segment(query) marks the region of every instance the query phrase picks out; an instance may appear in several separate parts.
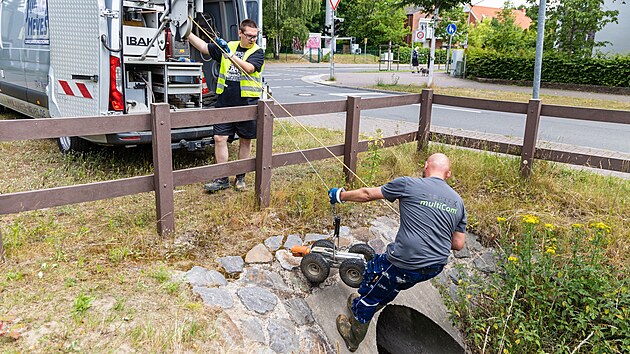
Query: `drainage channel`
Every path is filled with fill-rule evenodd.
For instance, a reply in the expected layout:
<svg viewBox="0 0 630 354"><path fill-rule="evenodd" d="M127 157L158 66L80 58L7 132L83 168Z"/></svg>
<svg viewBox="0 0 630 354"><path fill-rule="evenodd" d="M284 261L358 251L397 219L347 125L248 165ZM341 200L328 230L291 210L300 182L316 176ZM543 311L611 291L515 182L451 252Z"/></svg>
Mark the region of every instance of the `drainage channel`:
<svg viewBox="0 0 630 354"><path fill-rule="evenodd" d="M410 307L398 305L388 305L382 311L378 319L376 329L376 342L379 354L418 354L422 353L441 354L452 354L465 353L465 351L455 339L437 324L426 316Z"/></svg>

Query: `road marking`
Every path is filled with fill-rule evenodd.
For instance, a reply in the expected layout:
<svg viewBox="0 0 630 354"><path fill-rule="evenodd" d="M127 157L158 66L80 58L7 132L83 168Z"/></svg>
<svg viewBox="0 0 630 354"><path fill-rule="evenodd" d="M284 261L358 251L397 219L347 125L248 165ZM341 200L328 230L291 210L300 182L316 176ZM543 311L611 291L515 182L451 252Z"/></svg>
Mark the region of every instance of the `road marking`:
<svg viewBox="0 0 630 354"><path fill-rule="evenodd" d="M351 93L329 93L329 95L334 96L344 97L351 96L359 96L378 95L385 95L384 93L378 92L353 92Z"/></svg>
<svg viewBox="0 0 630 354"><path fill-rule="evenodd" d="M473 113L482 113L481 111L477 110L462 108L453 107L449 107L438 105L433 105L433 107L437 109L450 110L466 112ZM422 106L419 104L411 104L414 106Z"/></svg>

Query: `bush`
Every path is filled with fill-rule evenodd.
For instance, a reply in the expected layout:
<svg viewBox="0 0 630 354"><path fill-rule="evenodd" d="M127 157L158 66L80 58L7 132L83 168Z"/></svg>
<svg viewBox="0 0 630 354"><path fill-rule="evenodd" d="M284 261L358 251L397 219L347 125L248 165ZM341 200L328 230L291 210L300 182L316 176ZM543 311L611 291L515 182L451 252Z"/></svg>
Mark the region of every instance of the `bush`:
<svg viewBox="0 0 630 354"><path fill-rule="evenodd" d="M542 82L577 84L607 86L616 87L630 87L630 55L609 57L575 58L565 56L555 53L545 53L543 57L542 74ZM481 50L472 50L468 52L467 63L467 71L470 77L475 77L499 79L533 81L535 55L516 56Z"/></svg>
<svg viewBox="0 0 630 354"><path fill-rule="evenodd" d="M460 319L467 338L479 352L483 348L495 348L497 353L567 353L579 347L583 350L579 352L617 353L630 351L630 321L630 295L628 279L623 270L613 266L604 251L610 240L610 227L602 222L593 223L588 227L576 223L567 230L562 230L550 224L541 225L537 216L528 215L522 218L521 236L509 236L508 230L513 228L506 219L498 217L501 249L498 271L488 282L466 282L460 287L459 300L455 306L455 313Z"/></svg>

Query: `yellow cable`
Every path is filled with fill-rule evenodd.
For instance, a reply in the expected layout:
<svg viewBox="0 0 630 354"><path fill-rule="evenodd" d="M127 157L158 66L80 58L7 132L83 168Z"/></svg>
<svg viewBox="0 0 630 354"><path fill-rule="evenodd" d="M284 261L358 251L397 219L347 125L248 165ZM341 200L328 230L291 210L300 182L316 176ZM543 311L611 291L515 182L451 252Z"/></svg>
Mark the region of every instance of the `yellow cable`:
<svg viewBox="0 0 630 354"><path fill-rule="evenodd" d="M362 185L369 188L370 186L353 171L304 125L296 118L279 102L267 91L268 96L291 118L305 131L323 147L323 148L355 177L360 181ZM314 171L323 183L325 188L328 190L329 188L310 161L306 157L300 148L290 135L283 125L284 130L309 164ZM229 55L199 24L190 17L188 18L215 44L224 55ZM260 82L253 80L253 77L248 73L236 62L232 61L232 64L236 66L249 80L255 82L263 92L264 88ZM398 211L383 199L387 206L398 215L399 215ZM270 111L275 118L278 118L270 108ZM268 108L270 107L266 104Z"/></svg>

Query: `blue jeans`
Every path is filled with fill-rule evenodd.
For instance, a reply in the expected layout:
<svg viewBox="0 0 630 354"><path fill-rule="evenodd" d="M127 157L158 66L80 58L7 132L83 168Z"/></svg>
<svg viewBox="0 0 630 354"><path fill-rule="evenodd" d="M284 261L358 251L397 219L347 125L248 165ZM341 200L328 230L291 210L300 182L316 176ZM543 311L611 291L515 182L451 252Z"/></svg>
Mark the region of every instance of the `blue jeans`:
<svg viewBox="0 0 630 354"><path fill-rule="evenodd" d="M376 313L378 305L384 306L388 303L394 300L400 291L408 289L420 282L428 280L438 275L443 270L443 265L435 265L421 269L415 270L407 270L395 266L388 261L385 254L378 254L368 263L363 275L363 281L358 291L361 296L353 300L352 311L356 319L362 323L368 323Z"/></svg>

